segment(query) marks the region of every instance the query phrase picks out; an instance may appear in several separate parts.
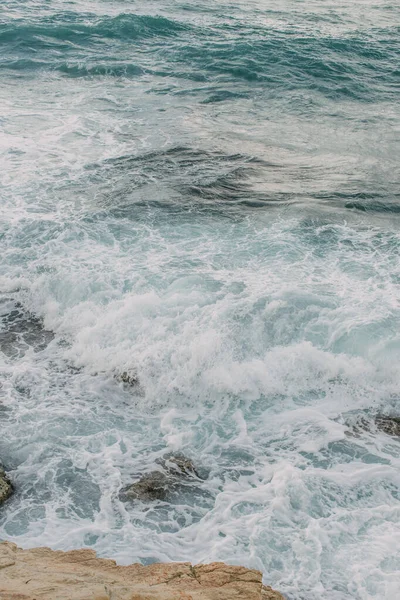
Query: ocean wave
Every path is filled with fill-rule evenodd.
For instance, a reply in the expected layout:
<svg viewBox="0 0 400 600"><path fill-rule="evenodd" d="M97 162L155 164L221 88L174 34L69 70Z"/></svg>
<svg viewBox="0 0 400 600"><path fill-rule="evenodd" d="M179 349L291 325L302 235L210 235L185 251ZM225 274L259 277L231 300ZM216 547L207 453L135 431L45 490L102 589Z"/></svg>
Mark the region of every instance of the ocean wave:
<svg viewBox="0 0 400 600"><path fill-rule="evenodd" d="M372 428L377 415L399 415L400 263L398 148L399 105L397 98L399 32L393 3L324 0L208 2L77 0L73 3L9 0L2 12L0 30L1 59L0 246L0 457L15 485L15 493L0 512L0 537L25 546L44 545L63 550L87 546L122 563L178 560L235 562L263 570L268 581L292 600L387 600L399 595L400 559L392 549L400 533L399 441L386 429ZM154 471L165 453L180 451L210 476L172 502L124 503L119 493L144 473ZM149 15L120 14L132 9Z"/></svg>
<svg viewBox="0 0 400 600"><path fill-rule="evenodd" d="M133 41L145 38L173 36L191 28L186 24L159 16L127 14L121 14L117 16L100 19L95 15L67 13L63 14L56 14L48 18L43 18L39 21L28 23L24 20L18 20L11 22L0 23L0 44L13 44L21 48L31 49L51 48L59 44L68 43L77 44L81 46L87 46L94 42L110 39L116 39Z"/></svg>
<svg viewBox="0 0 400 600"><path fill-rule="evenodd" d="M250 26L240 28L203 26L159 16L124 14L103 19L88 14L74 17L63 14L29 24L19 21L0 24L0 45L3 49L2 67L21 71L25 69L54 70L73 76L117 76L134 77L145 72L157 77L184 78L188 80L218 83L236 81L240 89L212 93L204 102L222 101L230 94L245 94L249 87L269 93L273 90L307 90L333 99L338 98L358 99L364 102L372 102L378 93L389 98L396 93L398 81L399 27L377 28L366 33L361 31L341 36ZM109 53L123 55L123 64L107 68L105 57Z"/></svg>

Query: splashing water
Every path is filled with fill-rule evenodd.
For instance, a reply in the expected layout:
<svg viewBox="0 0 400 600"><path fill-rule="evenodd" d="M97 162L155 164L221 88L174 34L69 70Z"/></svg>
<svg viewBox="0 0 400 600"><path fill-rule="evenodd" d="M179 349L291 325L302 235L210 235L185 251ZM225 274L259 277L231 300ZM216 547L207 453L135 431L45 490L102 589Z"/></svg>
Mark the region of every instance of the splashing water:
<svg viewBox="0 0 400 600"><path fill-rule="evenodd" d="M399 413L400 308L399 105L400 10L384 0L278 2L210 0L139 2L84 0L22 3L6 0L1 18L0 266L0 456L17 490L0 512L0 537L27 547L46 545L62 550L88 546L122 564L170 560L223 561L261 569L266 581L294 600L394 599L400 588L400 441L376 430L353 428L357 419L371 420L376 413ZM167 502L123 502L119 491L155 467L166 452L182 452L208 474ZM120 380L124 372L138 380L132 387Z"/></svg>

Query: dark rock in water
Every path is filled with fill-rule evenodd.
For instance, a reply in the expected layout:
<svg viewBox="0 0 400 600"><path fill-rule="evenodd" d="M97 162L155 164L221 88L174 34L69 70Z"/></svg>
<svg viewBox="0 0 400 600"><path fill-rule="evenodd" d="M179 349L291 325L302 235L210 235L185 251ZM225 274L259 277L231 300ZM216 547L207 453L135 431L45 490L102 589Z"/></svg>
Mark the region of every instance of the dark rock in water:
<svg viewBox="0 0 400 600"><path fill-rule="evenodd" d="M136 385L140 382L135 374L124 371L124 372L117 374L115 377L117 380L127 385L132 386Z"/></svg>
<svg viewBox="0 0 400 600"><path fill-rule="evenodd" d="M355 422L351 426L349 433L358 437L365 432L373 433L377 431L381 431L391 436L400 437L400 417L384 415L379 415L379 414L374 417L370 416L370 418L363 416L359 416Z"/></svg>
<svg viewBox="0 0 400 600"><path fill-rule="evenodd" d="M349 429L346 433L353 436L358 437L367 431L371 431L371 426L373 426L373 422L366 418L362 416L357 418L355 422L351 423L352 422L348 423Z"/></svg>
<svg viewBox="0 0 400 600"><path fill-rule="evenodd" d="M182 477L196 477L201 478L196 470L192 460L188 458L182 453L170 453L165 455L164 455L162 459L158 459L156 462L163 467L166 472L173 476Z"/></svg>
<svg viewBox="0 0 400 600"><path fill-rule="evenodd" d="M156 461L162 470L154 471L145 474L137 481L121 492L121 499L133 499L145 501L158 500L166 501L174 495L179 494L190 481L203 479L198 473L193 463L193 461L181 453L169 453Z"/></svg>
<svg viewBox="0 0 400 600"><path fill-rule="evenodd" d="M2 315L1 320L0 343L0 350L12 359L24 355L30 347L36 352L43 350L54 338L54 334L50 331L44 329L42 321L29 313L24 312L20 304L12 303L10 311Z"/></svg>
<svg viewBox="0 0 400 600"><path fill-rule="evenodd" d="M391 436L400 437L400 417L379 415L375 419L375 423L378 429L383 432Z"/></svg>
<svg viewBox="0 0 400 600"><path fill-rule="evenodd" d="M123 491L121 495L123 498L130 499L135 499L144 501L159 500L165 500L172 483L165 474L159 471L153 471L142 476L140 480L136 482Z"/></svg>
<svg viewBox="0 0 400 600"><path fill-rule="evenodd" d="M0 504L2 504L11 494L13 490L12 484L6 475L4 471L0 467Z"/></svg>

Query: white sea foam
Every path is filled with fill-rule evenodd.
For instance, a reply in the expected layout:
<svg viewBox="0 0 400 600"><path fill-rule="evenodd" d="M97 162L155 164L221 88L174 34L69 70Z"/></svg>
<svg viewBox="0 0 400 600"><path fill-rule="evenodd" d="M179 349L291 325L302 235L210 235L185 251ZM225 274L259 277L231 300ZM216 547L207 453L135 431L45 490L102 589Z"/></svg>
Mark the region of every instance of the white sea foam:
<svg viewBox="0 0 400 600"><path fill-rule="evenodd" d="M57 244L44 244L35 267L19 291L14 281L5 280L4 291L20 299L25 309L43 317L45 326L56 333L56 339L40 354L29 353L16 362L3 359L6 416L0 454L13 471L18 492L2 521L2 536L28 547L44 543L56 548L71 548L87 544L125 564L134 560L224 560L263 569L266 579L295 597L299 590L307 589L311 599L323 593L336 600L351 595L370 599L383 592L388 598L398 583L394 568L398 559L393 539L400 535L398 524L399 453L395 442L389 445L385 435L349 437L345 414L388 408L399 387L398 370L381 356L391 339L395 291L377 260L371 267L362 252L353 261L350 277L346 253L335 250L341 239L365 240L367 254L377 234L343 226L331 228L331 249L321 257L306 253L308 229L296 218L283 221L278 216L270 225L261 227L248 218L226 228L215 218L205 219L202 234L189 223L160 223L156 238L146 225L130 232L131 239L108 245L114 222L103 223L95 239L77 223L66 227ZM126 505L118 499L119 490L142 472L154 469L156 459L169 450L185 452L210 471L209 478L182 498L180 503L167 506ZM137 374L140 388L126 391L112 376L125 370ZM380 327L375 347L370 335L371 327ZM277 249L289 247L289 257ZM212 225L213 236L203 234Z"/></svg>
<svg viewBox="0 0 400 600"><path fill-rule="evenodd" d="M397 214L352 212L330 197L385 180L385 171L364 166L377 121L382 136L392 130L393 108L365 102L361 107L349 100L340 104L343 115L331 101L315 95L316 119L297 113L289 96L265 99L259 92L237 103L197 101L196 94L211 95L210 83L154 72L148 58L142 79L59 76L53 70L17 80L10 75L0 89L4 122L0 144L1 201L0 332L0 456L15 483L16 492L0 514L0 537L27 547L47 545L61 550L87 545L121 563L158 560L225 561L262 569L266 582L285 592L291 600L393 600L400 589L400 446L398 440L367 426L376 412L396 412L400 388L399 231ZM125 503L120 498L121 489L147 472L169 451L186 453L205 476L167 503ZM74 4L84 22L133 10L124 3L100 3L96 0ZM320 33L341 28L342 35L371 24L356 2L350 19L335 23L330 2ZM232 7L248 25L260 24L260 2ZM220 24L220 13L192 10L196 28ZM142 13L175 17L177 8L156 3L146 3ZM280 32L286 31L288 12L262 16ZM122 372L137 377L138 385L129 387L120 380ZM48 17L50 8L36 1L29 9ZM6 13L18 18L23 12L15 2ZM304 16L300 31L309 31L311 14ZM379 159L385 163L390 151L380 144ZM266 118L253 118L268 106ZM44 330L51 333L39 344Z"/></svg>

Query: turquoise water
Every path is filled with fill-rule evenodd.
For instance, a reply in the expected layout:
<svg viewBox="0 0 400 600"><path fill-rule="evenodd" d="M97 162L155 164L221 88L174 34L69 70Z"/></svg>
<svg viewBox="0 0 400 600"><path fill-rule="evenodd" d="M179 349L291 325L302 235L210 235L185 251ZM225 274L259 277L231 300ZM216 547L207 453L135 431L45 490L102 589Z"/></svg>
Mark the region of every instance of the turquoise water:
<svg viewBox="0 0 400 600"><path fill-rule="evenodd" d="M5 0L0 8L0 252L0 378L0 456L15 483L16 493L0 511L0 537L27 547L46 545L61 550L88 546L122 564L170 560L223 561L261 569L266 581L294 600L394 600L400 590L400 442L375 429L354 429L357 419L372 420L376 413L399 413L400 305L400 102L400 8L384 0L215 1ZM121 502L119 490L157 466L157 460L169 451L182 451L209 475L166 503ZM125 371L138 377L139 384L131 389L117 379Z"/></svg>

